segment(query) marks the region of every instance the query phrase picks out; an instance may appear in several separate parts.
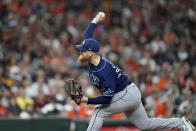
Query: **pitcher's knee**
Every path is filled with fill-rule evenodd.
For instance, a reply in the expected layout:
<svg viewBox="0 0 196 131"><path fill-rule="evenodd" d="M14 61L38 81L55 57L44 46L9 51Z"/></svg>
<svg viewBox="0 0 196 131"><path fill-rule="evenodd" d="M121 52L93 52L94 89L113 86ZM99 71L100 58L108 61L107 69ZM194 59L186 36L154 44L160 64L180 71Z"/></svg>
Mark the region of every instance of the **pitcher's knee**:
<svg viewBox="0 0 196 131"><path fill-rule="evenodd" d="M99 109L95 108L94 112L96 115L96 117L103 118L104 118L110 114L106 112L102 109L98 108Z"/></svg>
<svg viewBox="0 0 196 131"><path fill-rule="evenodd" d="M100 111L97 113L97 117L102 118L104 118L109 115L108 113L103 111Z"/></svg>

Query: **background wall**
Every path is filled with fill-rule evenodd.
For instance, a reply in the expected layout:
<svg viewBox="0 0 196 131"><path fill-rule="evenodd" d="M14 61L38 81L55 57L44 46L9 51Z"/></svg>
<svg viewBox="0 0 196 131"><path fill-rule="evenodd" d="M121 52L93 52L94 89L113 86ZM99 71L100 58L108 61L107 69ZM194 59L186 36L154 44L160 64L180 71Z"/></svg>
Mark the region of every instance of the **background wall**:
<svg viewBox="0 0 196 131"><path fill-rule="evenodd" d="M87 120L72 119L64 118L56 118L52 117L54 118L36 119L29 119L25 120L17 119L1 119L0 122L0 130L3 131L86 131L88 124L89 121ZM104 121L103 129L102 127L101 131L106 131L104 130L110 131L114 131L118 129L128 130L136 130L135 126L132 125L129 121L125 120L108 120L110 119ZM196 120L192 120L191 122L195 125L196 125Z"/></svg>

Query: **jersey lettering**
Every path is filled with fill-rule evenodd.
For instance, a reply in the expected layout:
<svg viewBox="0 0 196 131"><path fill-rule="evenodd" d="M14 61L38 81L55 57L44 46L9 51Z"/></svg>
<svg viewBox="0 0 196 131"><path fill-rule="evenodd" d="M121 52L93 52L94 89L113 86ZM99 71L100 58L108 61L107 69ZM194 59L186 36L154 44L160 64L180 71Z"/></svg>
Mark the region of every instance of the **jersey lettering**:
<svg viewBox="0 0 196 131"><path fill-rule="evenodd" d="M99 82L100 84L100 81L98 77L93 75L89 75L90 81L96 86L100 86Z"/></svg>
<svg viewBox="0 0 196 131"><path fill-rule="evenodd" d="M114 65L112 65L112 69L113 67L118 75L117 78L120 78L122 74L123 76L124 72L120 69Z"/></svg>
<svg viewBox="0 0 196 131"><path fill-rule="evenodd" d="M111 91L111 89L110 89L106 90L106 91L101 94L105 96L112 94L114 91Z"/></svg>

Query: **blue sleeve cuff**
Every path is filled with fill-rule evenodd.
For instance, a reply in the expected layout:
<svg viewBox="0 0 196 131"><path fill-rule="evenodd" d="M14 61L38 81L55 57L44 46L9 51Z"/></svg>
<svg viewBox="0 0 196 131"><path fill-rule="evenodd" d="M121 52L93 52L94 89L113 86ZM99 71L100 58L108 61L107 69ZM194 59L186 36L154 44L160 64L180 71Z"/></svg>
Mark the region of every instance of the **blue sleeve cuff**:
<svg viewBox="0 0 196 131"><path fill-rule="evenodd" d="M112 98L113 97L109 97L99 96L98 97L92 98L88 98L88 103L86 104L109 104Z"/></svg>

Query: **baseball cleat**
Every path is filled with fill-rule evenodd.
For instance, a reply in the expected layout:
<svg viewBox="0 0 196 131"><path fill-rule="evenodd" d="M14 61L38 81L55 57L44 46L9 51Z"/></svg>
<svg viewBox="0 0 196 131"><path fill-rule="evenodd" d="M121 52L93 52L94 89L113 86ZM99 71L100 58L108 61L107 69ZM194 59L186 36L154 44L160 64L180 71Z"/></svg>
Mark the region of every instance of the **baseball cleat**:
<svg viewBox="0 0 196 131"><path fill-rule="evenodd" d="M183 131L196 131L196 129L189 120L184 117L182 117L183 123L184 123L183 127Z"/></svg>

